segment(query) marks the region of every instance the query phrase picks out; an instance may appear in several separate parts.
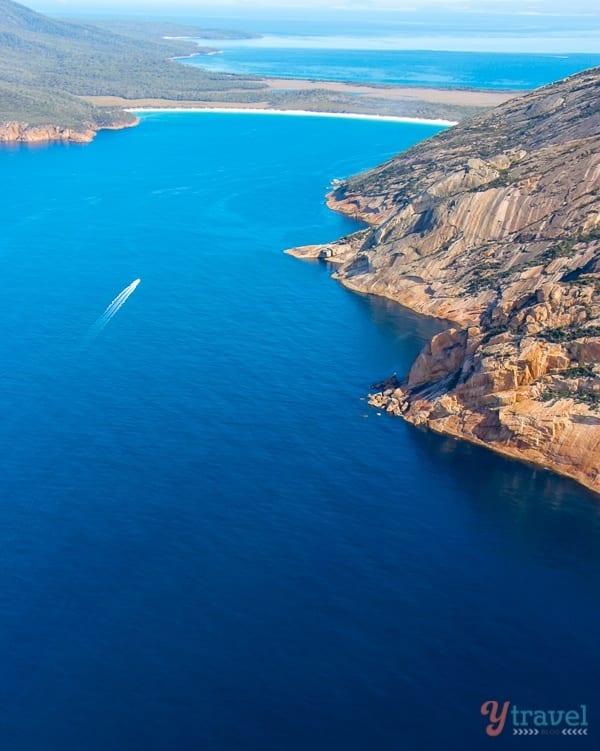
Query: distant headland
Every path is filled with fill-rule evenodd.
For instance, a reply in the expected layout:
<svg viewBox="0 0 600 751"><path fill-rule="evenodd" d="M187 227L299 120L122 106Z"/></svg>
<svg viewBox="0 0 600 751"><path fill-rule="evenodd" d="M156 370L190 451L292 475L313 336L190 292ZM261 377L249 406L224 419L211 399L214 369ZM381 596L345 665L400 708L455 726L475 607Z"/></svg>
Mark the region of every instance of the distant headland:
<svg viewBox="0 0 600 751"><path fill-rule="evenodd" d="M136 124L136 117L128 110L141 107L184 108L222 108L288 110L387 116L456 122L484 109L504 102L516 93L389 86L369 86L339 82L268 79L206 71L176 62L176 58L207 52L192 40L245 39L257 36L243 32L193 27L168 22L116 21L76 21L50 18L9 0L0 0L0 32L5 40L0 50L0 142L35 142L50 141L89 142L99 130L125 128Z"/></svg>

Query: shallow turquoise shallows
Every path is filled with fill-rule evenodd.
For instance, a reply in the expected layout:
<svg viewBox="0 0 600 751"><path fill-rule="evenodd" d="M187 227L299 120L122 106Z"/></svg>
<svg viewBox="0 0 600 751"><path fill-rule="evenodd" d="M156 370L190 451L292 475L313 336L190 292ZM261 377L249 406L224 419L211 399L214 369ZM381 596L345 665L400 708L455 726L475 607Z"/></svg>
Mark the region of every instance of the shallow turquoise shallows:
<svg viewBox="0 0 600 751"><path fill-rule="evenodd" d="M370 409L363 400L371 382L406 369L437 325L380 300L353 295L332 281L324 265L301 262L281 253L288 246L331 240L357 227L326 209L323 198L331 180L368 167L436 131L430 126L333 119L204 113L146 116L138 129L100 135L91 145L1 150L0 259L2 274L0 361L0 748L12 751L306 751L337 751L507 748L523 738L487 739L479 707L489 699L534 709L571 709L587 703L592 724L597 703L600 560L600 502L571 482L423 432ZM100 324L93 325L116 296L139 277L140 283L117 301ZM568 745L592 749L593 736L566 741Z"/></svg>

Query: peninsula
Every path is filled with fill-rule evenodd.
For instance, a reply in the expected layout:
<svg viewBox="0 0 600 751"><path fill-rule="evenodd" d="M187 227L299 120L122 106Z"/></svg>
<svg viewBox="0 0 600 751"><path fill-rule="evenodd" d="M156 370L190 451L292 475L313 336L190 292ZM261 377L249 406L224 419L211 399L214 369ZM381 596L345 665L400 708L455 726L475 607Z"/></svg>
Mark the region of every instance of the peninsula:
<svg viewBox="0 0 600 751"><path fill-rule="evenodd" d="M451 326L430 341L406 375L389 377L372 388L370 403L417 425L481 445L572 478L600 493L600 67L533 91L441 133L374 169L336 184L327 201L331 208L367 222L369 227L333 243L288 250L298 258L320 258L338 266L333 276L353 291L384 296L423 314L451 321Z"/></svg>
<svg viewBox="0 0 600 751"><path fill-rule="evenodd" d="M85 100L86 96L116 95L124 97L150 96L186 99L217 94L223 98L232 87L237 91L261 89L263 85L240 75L232 85L231 77L194 70L170 59L177 56L193 53L198 47L188 41L163 39L155 28L142 25L127 35L128 24L118 24L115 31L88 23L78 23L50 18L9 0L0 1L0 141L43 141L48 140L89 141L99 129L127 127L136 123L136 117L121 108L96 106ZM165 24L163 32L175 31L171 24Z"/></svg>
<svg viewBox="0 0 600 751"><path fill-rule="evenodd" d="M203 49L190 40L190 36L213 43L215 39L250 36L241 32L205 29L166 22L102 21L79 22L50 18L9 0L0 0L0 142L34 142L54 140L81 142L91 141L98 130L124 128L138 123L135 115L128 111L139 107L184 108L218 108L292 110L450 120L458 121L515 96L513 92L459 91L378 86L312 81L284 81L212 72L180 63L175 59L202 53Z"/></svg>

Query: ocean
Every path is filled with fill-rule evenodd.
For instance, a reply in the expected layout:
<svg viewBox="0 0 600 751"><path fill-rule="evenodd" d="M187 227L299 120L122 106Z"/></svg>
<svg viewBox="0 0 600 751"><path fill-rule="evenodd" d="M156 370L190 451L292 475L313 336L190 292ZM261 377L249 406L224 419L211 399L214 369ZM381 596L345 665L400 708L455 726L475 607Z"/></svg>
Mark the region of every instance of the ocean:
<svg viewBox="0 0 600 751"><path fill-rule="evenodd" d="M192 113L146 115L135 130L101 133L92 144L0 149L0 169L6 189L0 208L2 418L0 422L0 556L0 748L12 751L106 751L198 751L480 749L490 743L479 708L485 700L511 701L522 707L568 709L587 703L596 736L594 708L599 670L600 507L597 498L568 480L423 431L370 409L364 399L372 382L408 368L421 347L440 325L380 299L353 294L331 281L326 265L301 262L281 253L288 246L331 240L358 227L324 206L329 181L371 166L437 131L433 126L329 118ZM89 332L113 298L139 277L104 319ZM552 740L592 749L594 737L586 738ZM504 749L524 740L504 736L495 742Z"/></svg>
<svg viewBox="0 0 600 751"><path fill-rule="evenodd" d="M584 12L574 6L569 13L556 8L512 13L490 8L447 10L440 6L436 11L415 9L364 11L353 9L345 13L314 11L309 14L292 8L274 11L254 9L245 11L238 5L219 15L181 19L202 26L240 29L260 36L246 40L196 40L201 48L209 48L218 53L183 59L184 63L215 71L272 77L431 87L506 90L532 89L588 68L600 65L600 15Z"/></svg>
<svg viewBox="0 0 600 751"><path fill-rule="evenodd" d="M395 39L382 37L357 38L321 37L278 35L269 35L262 39L245 42L209 42L198 40L201 47L213 47L218 53L182 59L181 62L212 71L289 79L305 79L423 87L466 88L493 90L525 90L535 88L600 64L600 53L513 53L461 51L395 49Z"/></svg>

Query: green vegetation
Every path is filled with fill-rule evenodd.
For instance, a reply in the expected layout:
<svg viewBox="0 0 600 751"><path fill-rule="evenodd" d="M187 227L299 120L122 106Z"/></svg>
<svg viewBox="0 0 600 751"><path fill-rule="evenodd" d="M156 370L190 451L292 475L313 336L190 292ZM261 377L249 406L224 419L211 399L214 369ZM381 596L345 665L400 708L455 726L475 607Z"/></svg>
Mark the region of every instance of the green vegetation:
<svg viewBox="0 0 600 751"><path fill-rule="evenodd" d="M557 258L562 257L568 257L572 255L575 248L578 243L587 243L600 238L600 229L594 229L586 232L582 231L577 232L573 235L566 237L550 246L542 253L527 261L520 266L520 268L526 268L539 265L546 265Z"/></svg>
<svg viewBox="0 0 600 751"><path fill-rule="evenodd" d="M538 333L537 337L550 342L559 343L585 337L596 337L600 336L600 325L594 325L585 327L580 324L573 324L566 327L548 328Z"/></svg>
<svg viewBox="0 0 600 751"><path fill-rule="evenodd" d="M500 261L491 261L478 264L473 271L471 279L467 283L465 287L465 292L469 295L476 294L480 291L493 287L498 278L497 272L500 266Z"/></svg>
<svg viewBox="0 0 600 751"><path fill-rule="evenodd" d="M165 21L152 21L124 19L95 19L86 21L86 24L101 28L117 34L146 39L156 40L165 38L178 41L188 39L194 39L211 41L259 38L259 35L233 30L218 29L195 26ZM190 52L196 51L196 46L192 44ZM81 23L73 19L71 23Z"/></svg>
<svg viewBox="0 0 600 751"><path fill-rule="evenodd" d="M568 257L573 255L578 244L592 242L600 238L600 229L595 229L588 231L579 231L548 246L543 252L539 253L519 264L515 264L509 270L501 270L502 261L491 261L481 263L464 275L470 277L465 287L465 294L473 295L483 290L494 288L503 280L525 269L540 266L546 266L557 258ZM593 277L585 277L579 280L578 274L584 273L580 270L575 270L564 277L565 282L583 285L594 284L598 290L598 280ZM562 336L562 332L556 331L552 336ZM565 339L548 339L552 341L562 341Z"/></svg>
<svg viewBox="0 0 600 751"><path fill-rule="evenodd" d="M0 121L22 121L34 126L39 125L57 124L63 127L76 128L90 125L99 127L131 122L134 118L122 110L111 108L98 108L64 92L47 91L26 87L14 87L0 81Z"/></svg>
<svg viewBox="0 0 600 751"><path fill-rule="evenodd" d="M199 53L199 47L189 39L202 39L218 44L218 39L254 36L235 31L223 31L179 24L123 20L78 22L48 18L10 0L0 0L0 122L16 121L33 125L56 125L66 127L98 128L101 124L131 122L134 117L120 110L102 108L90 103L90 97L115 97L132 100L250 103L275 108L440 118L460 120L481 108L437 104L416 100L393 100L376 96L347 94L324 89L300 90L271 90L265 82L257 78L206 71L196 66L185 65L175 60Z"/></svg>
<svg viewBox="0 0 600 751"><path fill-rule="evenodd" d="M481 187L479 190L485 190L490 188L505 187L509 186L512 182L512 178L508 169L501 169L497 178Z"/></svg>
<svg viewBox="0 0 600 751"><path fill-rule="evenodd" d="M546 249L543 253L536 257L534 265L544 264L545 265L560 257L567 257L572 254L573 249L577 242L576 238L571 237L560 241Z"/></svg>
<svg viewBox="0 0 600 751"><path fill-rule="evenodd" d="M577 392L575 396L575 400L581 403L587 404L589 406L595 409L600 408L600 394L596 392Z"/></svg>
<svg viewBox="0 0 600 751"><path fill-rule="evenodd" d="M584 404L594 409L600 408L600 393L593 391L589 391L578 389L572 391L565 387L551 389L547 389L541 393L539 399L543 402L549 402L558 399L570 398L579 403Z"/></svg>
<svg viewBox="0 0 600 751"><path fill-rule="evenodd" d="M540 395L540 400L543 402L548 402L557 399L570 398L574 398L574 395L568 388L564 387L563 388L549 389L544 390Z"/></svg>
<svg viewBox="0 0 600 751"><path fill-rule="evenodd" d="M576 388L572 384L568 385L561 385L557 383L544 390L540 396L541 401L546 402L559 398L571 398L576 402L585 404L595 409L600 407L600 392L593 390L593 386L594 380L597 376L594 364L590 363L585 363L580 365L574 366L561 371L557 374L562 378L567 379L581 379Z"/></svg>
<svg viewBox="0 0 600 751"><path fill-rule="evenodd" d="M32 124L55 124L63 126L93 126L114 121L115 111L99 109L75 98L79 96L117 96L128 98L202 99L205 94L213 95L234 90L261 90L265 85L248 77L210 73L170 60L173 56L190 54L198 48L190 42L147 38L148 30L129 37L91 24L75 23L48 18L10 0L0 0L0 121L15 120ZM128 117L121 113L116 121L125 121Z"/></svg>
<svg viewBox="0 0 600 751"><path fill-rule="evenodd" d="M585 364L572 367L565 370L561 371L561 375L568 378L595 377L595 370L593 365L585 362Z"/></svg>

